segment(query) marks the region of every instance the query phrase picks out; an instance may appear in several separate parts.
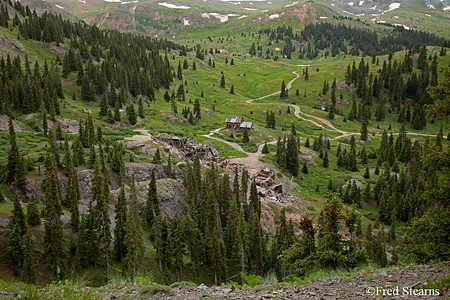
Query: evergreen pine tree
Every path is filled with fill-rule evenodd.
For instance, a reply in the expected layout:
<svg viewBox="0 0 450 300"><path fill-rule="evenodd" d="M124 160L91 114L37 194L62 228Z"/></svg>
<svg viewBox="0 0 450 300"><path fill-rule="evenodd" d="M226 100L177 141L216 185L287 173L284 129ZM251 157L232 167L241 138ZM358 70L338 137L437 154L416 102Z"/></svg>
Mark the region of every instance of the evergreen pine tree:
<svg viewBox="0 0 450 300"><path fill-rule="evenodd" d="M116 101L114 109L114 121L119 121L121 120L120 105L119 101Z"/></svg>
<svg viewBox="0 0 450 300"><path fill-rule="evenodd" d="M25 236L24 247L24 260L23 264L22 281L27 284L36 284L36 280L35 269L33 259L33 254L32 243L30 233L28 229L27 232Z"/></svg>
<svg viewBox="0 0 450 300"><path fill-rule="evenodd" d="M235 94L234 87L233 83L230 89L230 94Z"/></svg>
<svg viewBox="0 0 450 300"><path fill-rule="evenodd" d="M134 106L131 102L127 107L127 116L128 120L131 125L135 125L137 121Z"/></svg>
<svg viewBox="0 0 450 300"><path fill-rule="evenodd" d="M255 179L254 178L251 184L249 202L250 200L250 205L253 213L255 213L258 217L259 220L261 217L261 201L260 201L256 185Z"/></svg>
<svg viewBox="0 0 450 300"><path fill-rule="evenodd" d="M102 116L106 116L108 113L108 105L107 100L104 94L101 98L100 109L99 115Z"/></svg>
<svg viewBox="0 0 450 300"><path fill-rule="evenodd" d="M178 277L182 275L183 259L185 252L185 248L184 241L183 237L184 235L181 218L177 213L172 221L171 232L171 252L170 254L173 259L173 266L180 272Z"/></svg>
<svg viewBox="0 0 450 300"><path fill-rule="evenodd" d="M368 136L367 124L367 120L365 118L362 123L361 130L360 129L361 136L361 140L367 140Z"/></svg>
<svg viewBox="0 0 450 300"><path fill-rule="evenodd" d="M282 82L280 93L280 98L286 98L286 85L284 79Z"/></svg>
<svg viewBox="0 0 450 300"><path fill-rule="evenodd" d="M220 86L221 88L225 88L225 79L224 74L222 74Z"/></svg>
<svg viewBox="0 0 450 300"><path fill-rule="evenodd" d="M305 161L303 164L302 171L302 173L307 174L309 173L308 167Z"/></svg>
<svg viewBox="0 0 450 300"><path fill-rule="evenodd" d="M63 239L63 235L61 217L62 213L61 198L59 187L59 183L53 158L48 152L45 159L45 180L43 188L44 192L46 206L45 211L45 219L44 226L45 230L44 235L44 256L54 271L57 278L61 278L61 270L64 266L67 252Z"/></svg>
<svg viewBox="0 0 450 300"><path fill-rule="evenodd" d="M367 166L365 170L365 172L363 176L363 177L367 179L370 178L370 174L368 166Z"/></svg>
<svg viewBox="0 0 450 300"><path fill-rule="evenodd" d="M25 183L26 177L26 172L24 164L22 155L20 153L16 140L16 136L15 131L13 126L13 122L11 118L9 118L9 128L10 134L9 138L11 147L9 152L7 164L6 175L6 181L9 183L14 183L19 186L21 186Z"/></svg>
<svg viewBox="0 0 450 300"><path fill-rule="evenodd" d="M249 140L248 130L246 129L244 129L243 136L243 142L247 143L251 140Z"/></svg>
<svg viewBox="0 0 450 300"><path fill-rule="evenodd" d="M154 164L160 164L161 162L161 156L159 148L158 147L153 157L152 162Z"/></svg>
<svg viewBox="0 0 450 300"><path fill-rule="evenodd" d="M141 118L145 118L143 104L142 100L140 97L139 101L138 116Z"/></svg>
<svg viewBox="0 0 450 300"><path fill-rule="evenodd" d="M144 247L143 232L142 223L141 219L139 215L139 203L137 199L134 174L133 174L131 179L130 186L129 209L126 217L125 228L124 244L126 244L126 250L127 248L125 259L128 268L131 272L134 279L142 263L141 262L144 256Z"/></svg>
<svg viewBox="0 0 450 300"><path fill-rule="evenodd" d="M38 206L38 200L35 194L32 194L30 201L27 206L27 221L30 226L36 226L41 224L41 220L40 217L41 215Z"/></svg>
<svg viewBox="0 0 450 300"><path fill-rule="evenodd" d="M127 215L127 205L125 195L125 190L122 182L117 204L115 208L115 220L116 226L114 230L114 246L113 251L115 259L120 262L126 255L127 246L125 240L126 228L125 230Z"/></svg>
<svg viewBox="0 0 450 300"><path fill-rule="evenodd" d="M261 151L261 153L266 154L270 153L269 152L268 146L267 143L265 143Z"/></svg>
<svg viewBox="0 0 450 300"><path fill-rule="evenodd" d="M328 151L325 151L325 153L323 157L323 167L328 168L329 164L328 155Z"/></svg>
<svg viewBox="0 0 450 300"><path fill-rule="evenodd" d="M155 173L154 170L152 170L150 183L149 184L148 192L147 196L147 200L144 211L146 222L148 228L152 228L154 224L156 217L157 216L161 214L159 202L159 198L157 193L157 189Z"/></svg>

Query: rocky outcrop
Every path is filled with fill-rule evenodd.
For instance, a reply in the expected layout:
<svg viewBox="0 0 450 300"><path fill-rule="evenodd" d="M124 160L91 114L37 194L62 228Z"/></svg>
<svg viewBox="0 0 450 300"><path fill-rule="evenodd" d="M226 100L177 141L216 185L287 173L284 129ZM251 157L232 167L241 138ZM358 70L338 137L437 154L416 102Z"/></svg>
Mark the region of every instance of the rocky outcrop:
<svg viewBox="0 0 450 300"><path fill-rule="evenodd" d="M193 139L183 137L179 137L167 134L161 134L153 136L155 141L165 146L170 147L172 154L180 159L193 161L197 154L200 160L201 160L203 165L208 165L212 162L219 162L223 160L220 156L220 154L214 147L209 144L205 143L199 143Z"/></svg>
<svg viewBox="0 0 450 300"><path fill-rule="evenodd" d="M9 128L9 117L6 115L0 115L0 130L8 130ZM23 131L21 127L13 120L13 126L15 131L18 132ZM1 43L1 39L0 41Z"/></svg>
<svg viewBox="0 0 450 300"><path fill-rule="evenodd" d="M129 195L129 186L132 175L134 175L139 202L142 209L145 205L147 197L148 188L152 170L155 170L155 177L157 180L158 194L162 212L170 220L177 214L185 214L188 207L184 200L185 188L183 183L183 174L181 170L176 167L172 167L172 175L167 172L167 165L160 165L131 163L125 165L124 176L125 189L127 198ZM92 196L91 190L93 177L93 170L89 169L77 169L78 184L80 191L80 201L79 208L81 213L86 212ZM44 202L44 194L42 188L42 179L27 179L25 184L22 190L16 189L12 192L24 194L28 199L32 194L36 194L41 204ZM120 191L118 174L110 170L109 175L111 180L110 189L111 194L109 199L110 207L109 212L112 223L114 229L114 208ZM58 175L62 197L65 197L67 186L67 178L61 170ZM68 223L70 219L70 212L65 212L63 219L63 223Z"/></svg>

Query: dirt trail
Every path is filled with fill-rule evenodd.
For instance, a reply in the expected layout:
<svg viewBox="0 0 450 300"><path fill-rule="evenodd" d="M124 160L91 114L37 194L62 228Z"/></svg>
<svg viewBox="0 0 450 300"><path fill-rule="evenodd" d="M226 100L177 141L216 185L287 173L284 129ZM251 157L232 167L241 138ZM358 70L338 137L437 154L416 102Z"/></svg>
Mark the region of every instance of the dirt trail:
<svg viewBox="0 0 450 300"><path fill-rule="evenodd" d="M240 164L244 165L249 172L250 175L257 172L268 165L260 161L259 159L266 154L262 154L262 149L264 146L264 144L259 145L257 152L248 152L244 150L241 146L236 143L232 142L216 137L212 136L214 134L225 128L224 127L213 130L206 135L203 136L222 142L229 145L234 149L247 155L247 157L239 158L232 158L228 160L232 164ZM276 144L276 139L267 143L268 144Z"/></svg>
<svg viewBox="0 0 450 300"><path fill-rule="evenodd" d="M230 163L244 164L249 171L249 172L258 171L263 167L267 165L258 159L265 155L261 154L264 144L259 145L256 153L248 152L242 148L239 144L232 142L213 136L213 134L220 132L224 127L212 130L204 136L208 138L222 142L230 146L234 149L247 155L247 157L241 158L234 158L230 159ZM349 132L336 128L329 120L311 115L301 111L301 109L298 105L290 104L289 105L294 108L294 115L298 118L309 122L318 127L331 131L337 132L342 135L330 139L332 140L337 140L348 136L361 134L358 132ZM152 139L147 130L139 129L134 130L144 135L133 136L129 139L144 141ZM259 100L280 94L281 90L258 98L246 100L246 103L254 104L252 101ZM285 88L288 90L292 87L292 84L301 76L295 71L291 72L297 76L289 81ZM415 133L407 132L408 135L429 136L437 136L423 133ZM271 141L267 144L276 144L276 140ZM397 135L400 133L393 133L393 135ZM315 121L307 118L313 118ZM378 134L375 136L379 136L382 134Z"/></svg>
<svg viewBox="0 0 450 300"><path fill-rule="evenodd" d="M307 113L302 112L299 106L292 104L288 104L295 109L294 114L297 118L310 122L316 126L326 129L328 129L323 126L315 121L306 118L302 116L304 116L315 119L319 122L324 124L330 128L332 128L327 130L335 131L340 133L344 136L349 135L356 134L358 133L353 133L345 131L338 129L332 125L330 121L322 118L307 114ZM277 91L275 92L258 98L246 100L246 103L253 104L253 101L262 99L277 95L281 93L281 91ZM301 76L295 71L291 72L297 76L290 81L289 81L286 87L286 90L289 90L292 86L293 82L299 78Z"/></svg>

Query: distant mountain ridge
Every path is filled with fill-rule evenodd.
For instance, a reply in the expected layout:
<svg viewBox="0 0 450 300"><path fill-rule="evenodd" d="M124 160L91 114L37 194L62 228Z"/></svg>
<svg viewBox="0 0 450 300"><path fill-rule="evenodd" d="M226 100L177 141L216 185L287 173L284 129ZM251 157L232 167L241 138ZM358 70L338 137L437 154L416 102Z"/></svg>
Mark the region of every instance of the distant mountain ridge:
<svg viewBox="0 0 450 300"><path fill-rule="evenodd" d="M226 26L230 23L237 24L251 21L256 23L278 21L283 18L290 17L298 18L300 27L307 21L315 22L324 21L334 16L344 16L361 19L366 22L383 24L388 23L403 27L407 29L414 29L429 31L448 38L450 37L450 0L336 0L302 1L283 0L277 1L251 1L205 0L201 1L191 0L172 1L162 0L45 0L23 0L31 7L35 6L39 9L46 9L66 15L72 14L90 24L95 24L103 28L114 28L124 32L138 32L155 36L175 36L181 31Z"/></svg>

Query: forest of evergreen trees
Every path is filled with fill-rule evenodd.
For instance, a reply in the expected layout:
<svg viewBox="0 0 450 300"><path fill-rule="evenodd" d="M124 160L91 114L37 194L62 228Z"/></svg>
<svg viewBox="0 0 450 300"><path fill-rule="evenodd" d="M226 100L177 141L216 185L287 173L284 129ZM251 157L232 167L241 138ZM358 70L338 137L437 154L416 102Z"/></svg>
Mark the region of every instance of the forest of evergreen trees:
<svg viewBox="0 0 450 300"><path fill-rule="evenodd" d="M294 33L292 27L283 25L273 29L269 29L259 30L258 35L264 34L267 35L270 41L268 47L273 43L283 42L283 48L282 53L286 58L290 59L293 52L298 51L300 60L305 57L309 59L316 58L319 54L319 50L323 50L327 49L325 56L331 55L333 58L341 52L347 55L358 56L369 56L384 55L389 53L411 48L417 44L428 45L441 45L444 47L449 47L449 41L426 32L414 30L407 30L400 26L393 26L386 30L381 34L369 29L365 29L339 24L335 24L327 22L307 24L300 34ZM256 49L254 43L249 52L252 55L257 55L257 50L261 51L259 57L264 55L261 44ZM293 41L300 43L295 48ZM266 54L270 54L269 47Z"/></svg>
<svg viewBox="0 0 450 300"><path fill-rule="evenodd" d="M136 114L131 99L141 96L153 102L155 89L168 88L175 77L182 79L181 62L176 75L169 62L169 50L175 49L186 55L187 48L169 42L71 22L47 13L39 16L17 2L2 2L0 13L0 27L18 27L21 39L70 44L70 50L57 60L41 64L9 55L0 61L0 113L9 115L9 135L10 149L6 166L2 167L4 183L21 188L26 181L27 161L20 152L13 124L13 109L26 113L39 112L47 142L43 188L45 208L40 214L36 194L29 199L24 213L18 196L13 197L13 209L9 224L7 255L16 272L27 283L36 283L29 226L37 226L44 219L43 257L58 279L67 277L71 270L81 271L91 266L102 266L105 271L104 279L108 282L112 262L118 262L126 273L135 278L142 270L145 256L144 236L148 236L156 251L159 272L167 283L172 280L172 272L178 280L188 268L190 280L200 282L207 273L214 273L214 283L218 284L241 272L262 275L273 272L280 279L289 280L289 276L301 276L318 269L343 268L350 269L368 262L384 267L389 265L383 245L388 239L395 244L395 221L411 222L403 245L393 252L392 264L405 258L420 261L447 258L450 254L448 249L449 189L448 183L438 179L449 175L449 154L443 152L443 132L422 142L410 138L406 133L407 124L418 130L426 126L425 105L435 104L442 87L437 78L437 55L428 58L423 44L430 43L448 46L444 41L429 34L395 28L391 35L382 38L363 30L338 25L310 24L298 37L289 26L260 32L286 42L284 53L288 59L294 50L292 40L302 39L316 45L306 52L312 57L319 50L334 45L342 51L347 51L343 41L350 42L351 50L373 55L410 47L402 63L392 59L392 53L376 75L369 72L369 66L365 59L348 66L345 77L346 84L356 87L352 109L347 119L362 121L361 140L367 140L367 126L376 102L375 119L383 120L386 107L396 112L402 127L397 137L384 131L377 151L368 151L365 145L359 146L352 135L348 146L339 144L336 155L336 169L352 173L366 168L364 177L369 178L368 163L376 160L375 175L380 175L374 187L369 183L362 189L353 182L345 185L328 184L330 194L316 220L307 213L299 223L300 235L295 234L294 223L286 218L286 210L277 211L277 227L274 236L270 236L262 229L261 220L262 209L255 180L251 180L247 171L220 174L218 167L202 168L198 157L184 169L185 199L189 205L186 215L177 215L171 220L162 213L158 197L155 173L151 174L144 209L140 212L134 177L124 183L124 145L103 137L101 126L96 127L90 115L80 122L79 132L70 145L68 135L63 135L60 124L48 129L47 118L53 119L61 114L60 99L64 97L60 79L76 74L76 80L81 89L80 97L89 102L100 98L101 114L113 122L120 120L120 107L126 106L130 124L136 124ZM309 173L306 162L301 169L298 154L301 143L293 125L289 135L277 140L276 162L294 176ZM363 202L375 201L379 211L376 226L390 226L389 234L374 235L370 224L363 233L360 214L355 210ZM79 212L80 193L75 166L93 169L92 196L86 214ZM324 168L330 167L330 140L320 134L311 144L307 138L305 145L318 152ZM120 191L115 210L115 229L111 229L111 220L108 212L110 197L110 170L118 176ZM336 102L336 79L332 84L328 117L332 120L339 111ZM70 211L71 241L66 239L61 220L63 209ZM183 113L192 123L201 117L200 102L196 100L193 111L184 108ZM275 112L267 112L266 127L275 129ZM65 195L61 192L58 171L68 177ZM175 93L165 92L164 100L174 103ZM196 56L201 59L208 51L196 46ZM182 82L176 97L183 99L184 89ZM152 163L161 164L159 148ZM172 175L170 155L165 170ZM142 102L140 98L138 115L143 115ZM186 256L191 260L187 269L183 261ZM418 58L415 66L411 57L416 54ZM431 231L435 232L435 239L428 239ZM330 88L325 81L324 95ZM225 79L222 75L221 86L225 88ZM287 97L287 91L283 89L282 99ZM87 159L83 150L90 152ZM413 72L414 66L421 72ZM373 56L372 64L378 63Z"/></svg>

